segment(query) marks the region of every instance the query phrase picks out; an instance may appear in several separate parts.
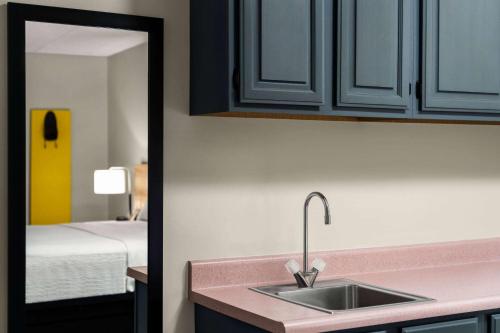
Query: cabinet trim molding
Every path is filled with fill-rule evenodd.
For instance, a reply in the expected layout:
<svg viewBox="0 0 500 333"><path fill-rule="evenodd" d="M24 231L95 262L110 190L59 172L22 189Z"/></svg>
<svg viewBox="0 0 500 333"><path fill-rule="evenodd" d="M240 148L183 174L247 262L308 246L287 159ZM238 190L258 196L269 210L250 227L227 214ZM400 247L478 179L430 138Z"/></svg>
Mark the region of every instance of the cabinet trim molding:
<svg viewBox="0 0 500 333"><path fill-rule="evenodd" d="M295 3L265 2L258 0L240 0L240 75L241 79L240 92L240 102L247 103L281 104L304 105L323 105L325 98L324 94L325 48L325 7L324 0L293 0ZM284 15L278 11L274 10L276 6L287 6L293 15ZM293 31L299 32L286 38L287 26ZM304 51L297 43L304 42ZM289 49L296 54L285 54ZM302 29L304 25L308 26L306 30ZM302 12L301 7L307 12Z"/></svg>

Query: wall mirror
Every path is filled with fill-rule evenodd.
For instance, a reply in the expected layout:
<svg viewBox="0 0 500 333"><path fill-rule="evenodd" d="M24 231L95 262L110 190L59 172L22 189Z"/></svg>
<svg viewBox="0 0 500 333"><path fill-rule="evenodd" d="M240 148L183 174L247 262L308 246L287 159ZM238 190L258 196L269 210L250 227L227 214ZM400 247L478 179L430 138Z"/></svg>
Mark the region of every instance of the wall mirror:
<svg viewBox="0 0 500 333"><path fill-rule="evenodd" d="M159 332L162 326L162 281L163 105L163 20L155 18L10 3L8 9L9 117L9 332ZM133 268L146 273L142 278L134 279Z"/></svg>

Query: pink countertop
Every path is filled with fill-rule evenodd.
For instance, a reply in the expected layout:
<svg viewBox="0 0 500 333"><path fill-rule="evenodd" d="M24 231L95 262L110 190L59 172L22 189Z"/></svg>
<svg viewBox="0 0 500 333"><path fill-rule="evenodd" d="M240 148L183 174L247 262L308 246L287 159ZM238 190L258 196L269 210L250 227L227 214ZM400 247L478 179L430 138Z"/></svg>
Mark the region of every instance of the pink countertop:
<svg viewBox="0 0 500 333"><path fill-rule="evenodd" d="M295 282L282 265L289 259L300 259L299 255L290 255L189 262L189 298L193 302L271 332L322 332L361 327L500 308L500 239L469 241L412 246L313 253L310 258L319 257L327 262L327 269L321 274L320 281L340 277L435 299L435 301L328 314L277 299L249 290L248 287Z"/></svg>

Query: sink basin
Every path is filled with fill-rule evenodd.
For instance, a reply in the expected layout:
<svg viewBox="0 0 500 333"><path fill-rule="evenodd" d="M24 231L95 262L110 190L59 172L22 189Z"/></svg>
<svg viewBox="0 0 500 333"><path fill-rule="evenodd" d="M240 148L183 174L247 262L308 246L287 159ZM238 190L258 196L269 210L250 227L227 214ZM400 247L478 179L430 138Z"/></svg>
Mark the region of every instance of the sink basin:
<svg viewBox="0 0 500 333"><path fill-rule="evenodd" d="M396 305L406 303L411 303L427 301L431 301L432 299L360 283L344 279L339 280L334 280L317 282L314 288L304 288L300 289L295 285L268 286L255 288L250 289L279 299L328 313L367 308Z"/></svg>

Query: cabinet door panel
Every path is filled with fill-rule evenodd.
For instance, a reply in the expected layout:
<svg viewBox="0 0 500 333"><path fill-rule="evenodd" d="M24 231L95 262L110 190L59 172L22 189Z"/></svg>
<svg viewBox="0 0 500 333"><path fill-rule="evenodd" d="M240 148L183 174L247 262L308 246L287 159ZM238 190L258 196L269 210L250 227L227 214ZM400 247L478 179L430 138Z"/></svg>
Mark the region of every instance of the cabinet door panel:
<svg viewBox="0 0 500 333"><path fill-rule="evenodd" d="M401 0L341 0L339 14L339 32L338 63L339 67L338 94L337 104L347 106L391 108L406 109L409 105L409 74L411 70L411 14L409 2Z"/></svg>
<svg viewBox="0 0 500 333"><path fill-rule="evenodd" d="M498 315L492 315L490 321L491 319L491 332L489 333L500 333L500 314L496 314Z"/></svg>
<svg viewBox="0 0 500 333"><path fill-rule="evenodd" d="M292 9L288 11L283 12L283 3L279 1L261 0L260 16L261 42L261 52L260 56L261 66L261 79L264 81L276 81L302 83L308 81L310 67L304 65L311 61L309 53L308 54L310 39L310 5L308 1L298 0L290 0Z"/></svg>
<svg viewBox="0 0 500 333"><path fill-rule="evenodd" d="M438 323L420 326L405 328L401 331L404 333L479 333L479 323L477 318L468 319L448 322Z"/></svg>
<svg viewBox="0 0 500 333"><path fill-rule="evenodd" d="M240 44L241 82L240 101L254 103L321 105L324 101L324 0L240 0L241 14L241 39Z"/></svg>
<svg viewBox="0 0 500 333"><path fill-rule="evenodd" d="M500 112L500 36L498 32L500 28L500 1L496 0L425 0L424 5L423 48L424 110L438 110L480 112Z"/></svg>

